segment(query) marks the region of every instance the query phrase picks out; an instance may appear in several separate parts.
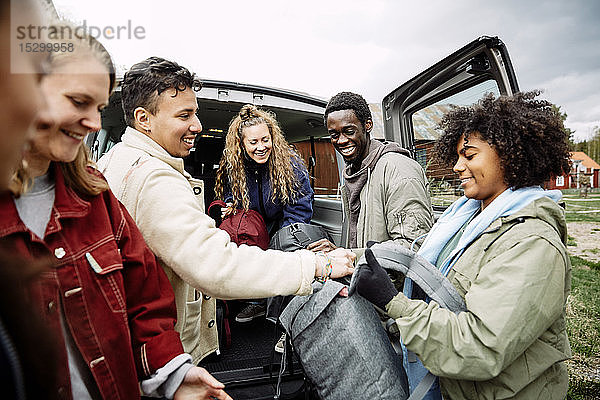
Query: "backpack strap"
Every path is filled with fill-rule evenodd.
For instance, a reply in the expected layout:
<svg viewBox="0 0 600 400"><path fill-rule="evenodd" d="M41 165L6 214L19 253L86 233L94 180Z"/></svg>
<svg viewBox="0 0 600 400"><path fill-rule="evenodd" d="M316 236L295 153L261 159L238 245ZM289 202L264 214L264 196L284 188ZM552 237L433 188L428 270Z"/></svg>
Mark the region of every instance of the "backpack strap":
<svg viewBox="0 0 600 400"><path fill-rule="evenodd" d="M428 296L442 307L448 309L457 314L467 310L463 299L452 284L436 267L421 256L399 244L392 242L376 243L370 247L377 260L384 269L399 271L418 285ZM427 394L437 378L429 370L412 392L408 400L422 400ZM391 318L386 323L386 330L390 333L394 333L395 320ZM396 335L389 335L394 338L392 344L397 353L401 347L400 342ZM357 268L366 265L366 259L363 255L359 261ZM356 284L355 277L357 276L356 271L351 282L351 288Z"/></svg>
<svg viewBox="0 0 600 400"><path fill-rule="evenodd" d="M207 213L210 217L214 219L217 227L221 224L222 220L221 215L221 208L223 208L227 207L226 203L222 200L215 200L210 203L210 204L207 209Z"/></svg>
<svg viewBox="0 0 600 400"><path fill-rule="evenodd" d="M436 267L421 256L397 243L384 242L375 244L371 248L374 255L383 268L400 272L415 282L428 296L442 307L450 310L458 314L466 310L466 306L463 299L452 284ZM359 261L357 269L366 264L366 259L363 255ZM356 272L353 276L350 291L356 284Z"/></svg>
<svg viewBox="0 0 600 400"><path fill-rule="evenodd" d="M428 392L431 387L435 382L436 376L429 372L428 372L419 383L407 400L419 400L423 399Z"/></svg>
<svg viewBox="0 0 600 400"><path fill-rule="evenodd" d="M295 223L290 225L290 233L293 235L303 248L305 247L312 242L311 238L301 229L297 223Z"/></svg>

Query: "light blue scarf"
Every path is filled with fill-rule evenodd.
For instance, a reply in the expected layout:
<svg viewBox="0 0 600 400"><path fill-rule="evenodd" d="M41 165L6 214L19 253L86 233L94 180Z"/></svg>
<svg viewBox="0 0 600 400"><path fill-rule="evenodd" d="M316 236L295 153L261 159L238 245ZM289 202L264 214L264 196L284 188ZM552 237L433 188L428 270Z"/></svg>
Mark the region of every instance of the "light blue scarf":
<svg viewBox="0 0 600 400"><path fill-rule="evenodd" d="M507 189L495 199L468 224L456 247L444 261L440 269L443 274L447 275L456 261L469 244L478 238L490 225L494 220L511 215L537 199L546 196L557 202L562 198L562 193L558 190L545 190L538 186L532 186L515 190ZM469 218L481 208L481 201L467 198L463 196L447 209L432 228L418 253L430 262L436 265L437 258L447 242L451 239Z"/></svg>

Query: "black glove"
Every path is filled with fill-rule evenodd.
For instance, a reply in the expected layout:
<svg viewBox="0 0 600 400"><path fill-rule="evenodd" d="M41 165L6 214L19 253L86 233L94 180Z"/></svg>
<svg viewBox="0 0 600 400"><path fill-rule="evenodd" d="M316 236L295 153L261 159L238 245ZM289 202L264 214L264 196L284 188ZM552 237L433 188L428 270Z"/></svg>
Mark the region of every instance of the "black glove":
<svg viewBox="0 0 600 400"><path fill-rule="evenodd" d="M386 305L399 293L386 272L376 259L371 249L367 248L365 254L367 265L361 266L358 270L356 278L356 291L363 297L384 311Z"/></svg>

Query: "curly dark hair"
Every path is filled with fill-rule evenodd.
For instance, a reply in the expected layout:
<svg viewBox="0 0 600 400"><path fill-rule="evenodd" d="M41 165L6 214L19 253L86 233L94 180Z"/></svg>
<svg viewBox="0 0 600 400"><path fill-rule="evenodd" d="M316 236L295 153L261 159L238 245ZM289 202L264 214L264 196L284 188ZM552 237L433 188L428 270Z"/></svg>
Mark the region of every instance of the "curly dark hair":
<svg viewBox="0 0 600 400"><path fill-rule="evenodd" d="M199 79L187 69L174 62L158 57L150 57L145 60L134 65L130 69L124 76L122 84L122 104L126 122L128 126L134 127L134 122L133 111L138 107L142 107L154 114L157 112L158 96L167 89L172 88L176 90L175 95L189 87L195 91L200 90L202 85Z"/></svg>
<svg viewBox="0 0 600 400"><path fill-rule="evenodd" d="M517 93L512 96L502 96L495 98L493 94L487 94L475 105L468 107L458 107L449 112L442 120L440 125L444 132L435 144L434 151L438 161L447 165L454 165L458 158L456 149L462 134L467 138L471 134L477 134L494 148L501 161L505 183L513 189L536 185L541 185L552 177L570 171L570 157L568 136L557 108L545 100L534 98L542 92L536 90L531 92Z"/></svg>
<svg viewBox="0 0 600 400"><path fill-rule="evenodd" d="M356 116L362 125L363 129L366 129L365 125L367 120L372 120L372 114L365 99L361 95L350 92L340 92L331 98L328 103L325 110L324 116L325 126L327 123L327 118L330 113L342 110L353 110Z"/></svg>

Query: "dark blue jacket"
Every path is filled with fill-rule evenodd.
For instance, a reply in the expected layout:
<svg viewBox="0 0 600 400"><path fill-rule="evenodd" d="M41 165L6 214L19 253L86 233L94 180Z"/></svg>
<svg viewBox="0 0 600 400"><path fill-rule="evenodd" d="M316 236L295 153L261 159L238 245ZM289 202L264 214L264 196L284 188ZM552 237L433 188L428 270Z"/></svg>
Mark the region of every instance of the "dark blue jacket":
<svg viewBox="0 0 600 400"><path fill-rule="evenodd" d="M250 204L250 208L260 213L264 219L270 236L283 227L296 222L309 223L312 217L313 211L312 207L314 195L313 189L311 188L307 169L301 161L293 156L292 161L295 174L299 182L299 193L294 202L284 205L277 199L274 203L271 199L271 185L268 168L268 164L259 164L249 158L245 160L247 186ZM225 197L225 202L231 202L233 197L229 192Z"/></svg>

